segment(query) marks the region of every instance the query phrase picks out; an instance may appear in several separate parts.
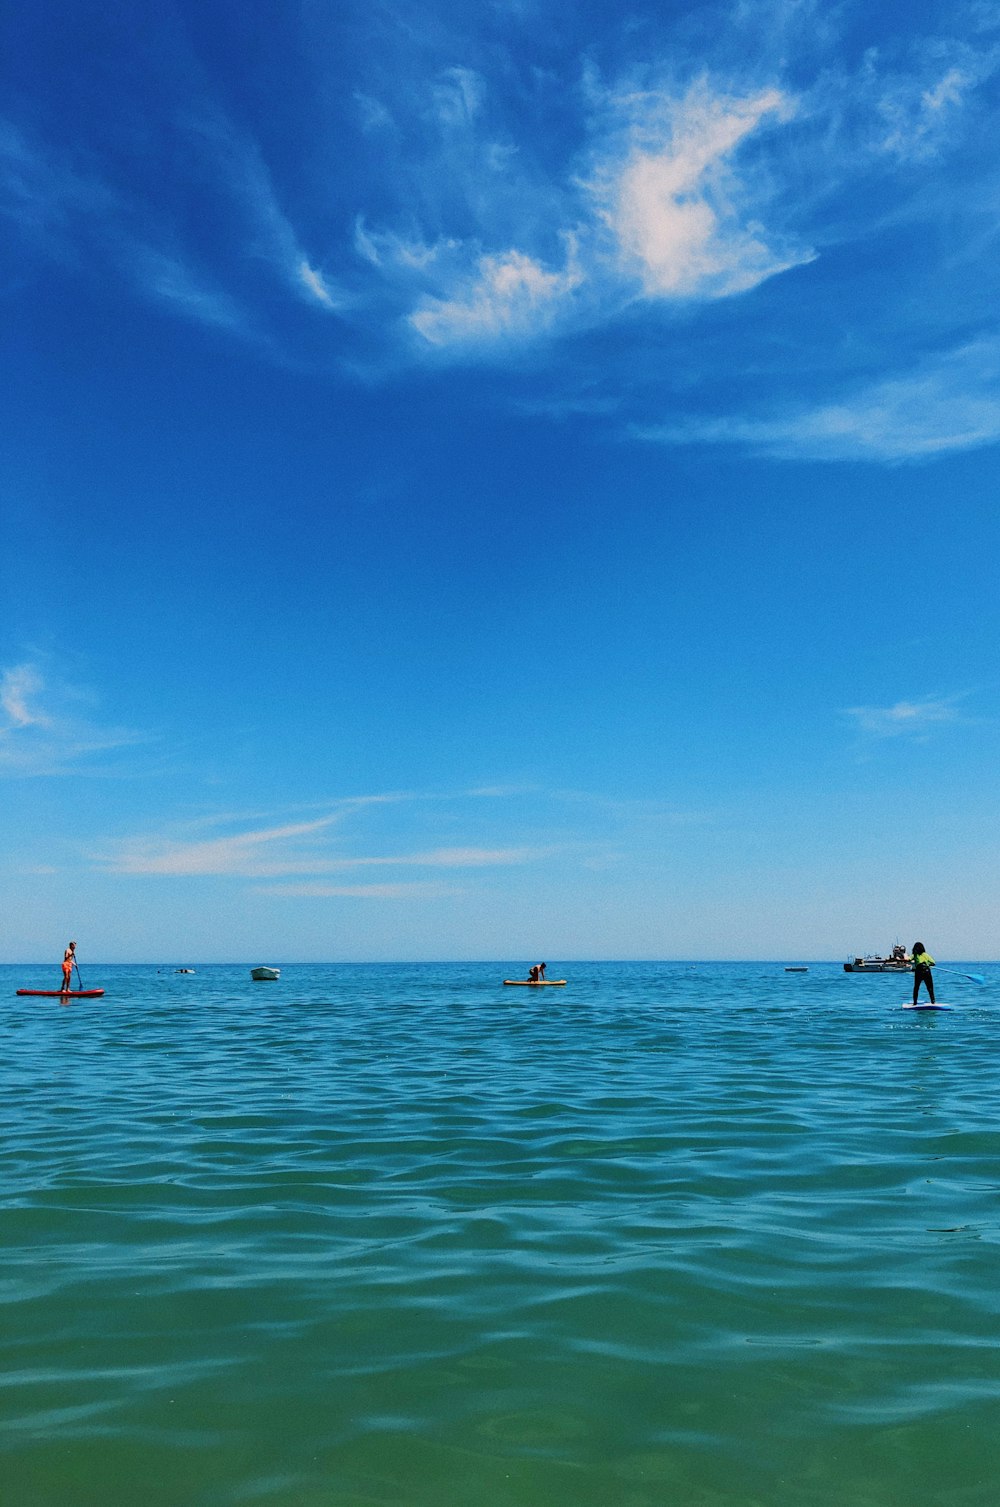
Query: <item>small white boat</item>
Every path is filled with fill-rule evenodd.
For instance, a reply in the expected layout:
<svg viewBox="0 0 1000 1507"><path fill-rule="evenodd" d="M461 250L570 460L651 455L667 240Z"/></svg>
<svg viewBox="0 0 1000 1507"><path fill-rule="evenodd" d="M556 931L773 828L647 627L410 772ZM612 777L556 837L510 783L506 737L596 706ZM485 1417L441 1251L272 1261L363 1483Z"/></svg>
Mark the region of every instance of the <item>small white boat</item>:
<svg viewBox="0 0 1000 1507"><path fill-rule="evenodd" d="M251 969L251 976L253 980L260 981L274 981L279 979L280 975L280 969L264 966L258 966Z"/></svg>

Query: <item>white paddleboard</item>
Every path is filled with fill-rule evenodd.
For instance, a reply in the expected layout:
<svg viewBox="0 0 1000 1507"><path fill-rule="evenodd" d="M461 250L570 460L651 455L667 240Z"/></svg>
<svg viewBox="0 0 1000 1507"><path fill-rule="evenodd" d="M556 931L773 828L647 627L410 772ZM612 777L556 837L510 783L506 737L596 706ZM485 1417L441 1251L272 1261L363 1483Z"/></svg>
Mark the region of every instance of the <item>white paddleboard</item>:
<svg viewBox="0 0 1000 1507"><path fill-rule="evenodd" d="M903 1009L912 1010L949 1010L953 1008L952 1004L937 1002L922 1001L915 1004L911 1002L905 1002L902 1006Z"/></svg>

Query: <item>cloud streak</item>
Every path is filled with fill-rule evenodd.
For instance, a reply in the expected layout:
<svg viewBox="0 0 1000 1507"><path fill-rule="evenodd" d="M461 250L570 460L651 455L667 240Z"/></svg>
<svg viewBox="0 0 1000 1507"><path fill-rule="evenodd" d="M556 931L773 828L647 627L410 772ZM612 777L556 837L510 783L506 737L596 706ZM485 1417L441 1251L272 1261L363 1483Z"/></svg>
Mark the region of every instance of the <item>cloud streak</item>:
<svg viewBox="0 0 1000 1507"><path fill-rule="evenodd" d="M44 689L44 682L36 667L30 664L21 664L4 670L0 679L0 708L7 720L6 732L34 726L45 727L50 725L51 719L38 708L37 701Z"/></svg>
<svg viewBox="0 0 1000 1507"><path fill-rule="evenodd" d="M845 715L854 719L859 730L869 736L880 739L903 737L926 739L933 730L943 724L952 724L961 719L956 704L958 697L946 698L927 698L916 702L900 701L890 706L865 705L845 709Z"/></svg>
<svg viewBox="0 0 1000 1507"><path fill-rule="evenodd" d="M662 425L632 426L632 433L641 439L673 445L696 444L741 445L761 455L790 460L906 462L979 447L1000 440L1000 404L997 393L1000 370L1000 337L990 337L928 359L916 371L866 386L841 400L793 410L774 418L733 417L710 419L691 418Z"/></svg>
<svg viewBox="0 0 1000 1507"><path fill-rule="evenodd" d="M45 673L39 662L27 661L7 667L0 675L0 775L11 777L63 776L72 773L113 773L113 765L93 763L95 756L110 754L145 741L141 734L126 728L101 725L80 712L80 704L86 699L81 691Z"/></svg>
<svg viewBox="0 0 1000 1507"><path fill-rule="evenodd" d="M448 897L461 892L457 887L431 882L409 882L355 885L303 884L264 886L254 886L254 892L278 897L301 898L352 898L366 900L422 900Z"/></svg>
<svg viewBox="0 0 1000 1507"><path fill-rule="evenodd" d="M532 848L441 847L409 853L373 855L345 855L324 850L322 840L363 802L345 801L334 811L313 820L258 828L225 836L189 842L160 838L133 838L95 856L102 867L112 872L133 876L262 878L289 875L330 874L370 867L391 868L467 869L521 865L543 856L549 851ZM368 805L381 799L375 796L362 803Z"/></svg>

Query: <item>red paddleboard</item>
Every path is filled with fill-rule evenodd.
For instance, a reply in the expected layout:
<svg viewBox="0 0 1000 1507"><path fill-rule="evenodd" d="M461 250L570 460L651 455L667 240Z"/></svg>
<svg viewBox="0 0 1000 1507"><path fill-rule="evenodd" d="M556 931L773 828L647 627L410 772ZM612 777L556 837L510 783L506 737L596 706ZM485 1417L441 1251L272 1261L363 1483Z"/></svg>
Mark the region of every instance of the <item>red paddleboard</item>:
<svg viewBox="0 0 1000 1507"><path fill-rule="evenodd" d="M105 991L101 989L61 991L52 991L24 989L19 989L15 992L20 996L25 996L59 998L91 998L103 996Z"/></svg>

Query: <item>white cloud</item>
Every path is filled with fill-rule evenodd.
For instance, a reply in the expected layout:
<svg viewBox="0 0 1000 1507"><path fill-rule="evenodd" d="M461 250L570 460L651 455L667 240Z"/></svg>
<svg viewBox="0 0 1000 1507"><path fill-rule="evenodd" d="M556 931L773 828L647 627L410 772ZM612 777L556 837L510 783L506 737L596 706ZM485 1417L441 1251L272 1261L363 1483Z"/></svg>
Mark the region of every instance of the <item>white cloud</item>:
<svg viewBox="0 0 1000 1507"><path fill-rule="evenodd" d="M404 856L368 857L338 860L332 867L347 867L369 865L410 865L440 867L484 867L518 865L533 861L549 851L535 847L486 849L471 847L455 847L438 849Z"/></svg>
<svg viewBox="0 0 1000 1507"><path fill-rule="evenodd" d="M206 98L180 123L195 137L208 146L221 186L231 199L242 206L245 218L245 249L265 261L292 291L331 308L343 301L313 267L302 249L297 231L281 205L270 172L256 141L239 131L220 108Z"/></svg>
<svg viewBox="0 0 1000 1507"><path fill-rule="evenodd" d="M224 292L207 286L183 258L152 246L137 243L130 248L123 246L120 251L121 259L127 263L137 283L144 293L172 305L175 309L198 322L234 331L244 331L247 318L235 301Z"/></svg>
<svg viewBox="0 0 1000 1507"><path fill-rule="evenodd" d="M845 715L852 717L861 731L869 735L880 738L907 736L925 738L932 728L944 723L954 723L960 718L955 704L957 697L939 699L930 698L915 702L901 701L889 706L859 706L845 709Z"/></svg>
<svg viewBox="0 0 1000 1507"><path fill-rule="evenodd" d="M440 78L433 91L434 104L439 122L447 129L466 128L481 111L486 92L483 78L474 70L464 67L454 67L447 70Z"/></svg>
<svg viewBox="0 0 1000 1507"><path fill-rule="evenodd" d="M430 882L417 881L410 883L396 883L357 885L302 884L296 885L254 886L255 893L269 894L278 897L282 896L308 898L342 897L375 900L395 900L441 898L461 893L456 887Z"/></svg>
<svg viewBox="0 0 1000 1507"><path fill-rule="evenodd" d="M379 804L397 797L370 797L340 802L336 810L314 820L264 827L219 837L189 842L160 837L132 838L97 856L100 863L110 871L137 876L223 876L253 878L332 873L367 867L480 868L525 864L544 855L540 848L443 847L411 853L380 855L347 855L331 853L317 844L335 824L364 805Z"/></svg>
<svg viewBox="0 0 1000 1507"><path fill-rule="evenodd" d="M203 255L191 250L184 221L155 217L129 187L119 186L80 169L72 153L29 138L13 124L0 120L0 210L16 223L24 235L49 255L65 261L121 269L143 295L167 303L184 316L245 336L252 333L253 322L239 299L201 266ZM240 134L220 110L204 99L197 108L184 110L175 126L209 162L218 192L225 198L241 262L263 264L295 295L331 309L344 306L349 300L315 269L302 250L297 233L279 203L271 178L256 143Z"/></svg>
<svg viewBox="0 0 1000 1507"><path fill-rule="evenodd" d="M410 323L431 345L440 346L492 340L509 335L535 335L549 327L567 296L581 283L582 274L569 257L564 272L549 272L536 260L514 249L501 255L481 257L475 279L448 299L428 298L410 317Z"/></svg>
<svg viewBox="0 0 1000 1507"><path fill-rule="evenodd" d="M1000 441L1000 404L996 394L1000 371L1000 339L990 337L927 361L911 374L876 383L843 400L791 411L779 417L698 419L633 428L638 437L669 443L736 443L777 459L901 462L979 447Z"/></svg>
<svg viewBox="0 0 1000 1507"><path fill-rule="evenodd" d="M101 856L100 861L113 872L135 875L169 875L173 876L226 875L259 877L280 874L325 871L326 862L307 853L289 853L288 848L296 839L311 838L330 827L340 817L338 812L310 821L265 828L192 843L184 843L160 839L136 839L123 843L115 852Z"/></svg>
<svg viewBox="0 0 1000 1507"><path fill-rule="evenodd" d="M625 269L636 268L647 297L722 297L745 291L783 270L811 259L810 251L774 251L740 214L740 200L746 195L729 160L737 147L769 114L785 121L792 111L787 96L772 88L742 99L713 94L703 84L678 101L653 97L644 99L646 119L633 127L630 147L623 162L606 162L599 167L594 191L604 203L602 215L613 234Z"/></svg>
<svg viewBox="0 0 1000 1507"><path fill-rule="evenodd" d="M327 308L332 308L336 306L335 301L321 274L315 269L303 258L300 262L298 271L301 281L312 295Z"/></svg>
<svg viewBox="0 0 1000 1507"><path fill-rule="evenodd" d="M736 346L747 373L781 361L779 382L824 372L814 403L684 422L664 408L660 439L744 443L771 454L897 459L987 443L997 436L992 394L980 387L924 390L905 373L864 392L847 392L842 364L858 357L877 372L875 349L898 350L915 328L974 330L992 295L992 169L978 145L992 138L985 80L997 70L996 40L974 24L969 5L936 27L886 28L878 49L860 57L844 46L843 16L813 0L739 0L711 16L717 41L700 31L710 13L695 11L681 30L625 21L598 46L583 34L574 57L571 26L547 67L519 67L481 17L423 28L381 12L371 20L385 46L337 63L338 111L348 107L356 123L353 143L335 130L322 51L310 50L294 111L256 133L228 106L201 58L167 25L175 50L152 47L150 113L115 137L99 111L71 143L0 125L0 201L34 246L101 277L116 272L177 314L249 339L279 361L287 357L377 378L399 359L464 359L602 326L616 329L601 354L602 376L589 381L582 344L521 402L537 414L649 412L648 393L709 385ZM753 317L764 301L696 325L697 304L735 298L814 258L811 244L845 249L827 262L831 302L863 262L865 298L845 307L841 341L807 326L806 304L820 283L803 277L803 302L771 290L766 331ZM953 180L922 168L963 132L971 149ZM877 238L904 221L930 228L906 258ZM612 55L621 71L601 78L595 58Z"/></svg>
<svg viewBox="0 0 1000 1507"><path fill-rule="evenodd" d="M0 675L0 775L31 777L93 771L92 756L109 753L143 741L139 734L127 729L101 726L79 712L83 697L79 689L44 674L38 662L28 661L7 668ZM109 773L107 766L97 772Z"/></svg>
<svg viewBox="0 0 1000 1507"><path fill-rule="evenodd" d="M475 229L462 238L370 229L359 216L355 230L356 252L398 285L411 306L406 322L429 345L440 351L534 339L560 325L601 323L635 300L718 299L749 290L766 279L811 259L813 252L758 223L772 190L766 173L739 165L738 150L763 124L782 125L795 113L790 98L775 87L737 96L703 82L681 94L670 88L606 91L594 105L583 177L569 163L561 176L538 177L536 164L522 165L511 147L481 138L462 153L449 149L438 163L438 174ZM450 114L472 137L482 96L465 80ZM552 266L552 239L566 246L563 266Z"/></svg>
<svg viewBox="0 0 1000 1507"><path fill-rule="evenodd" d="M932 55L914 73L878 80L881 93L876 105L876 117L883 126L876 140L877 149L902 159L925 160L939 151L946 142L970 93L996 68L997 58L992 52L976 53L966 47L954 47L955 60L942 71L940 61Z"/></svg>
<svg viewBox="0 0 1000 1507"><path fill-rule="evenodd" d="M369 229L363 216L357 216L354 227L354 249L361 258L375 267L390 270L399 270L408 274L420 274L462 251L462 243L456 239L444 238L432 243L386 231L373 231Z"/></svg>
<svg viewBox="0 0 1000 1507"><path fill-rule="evenodd" d="M43 691L44 683L36 667L30 664L23 664L6 669L0 679L0 706L8 720L8 728L22 728L32 726L49 726L50 720L35 704L35 700Z"/></svg>

